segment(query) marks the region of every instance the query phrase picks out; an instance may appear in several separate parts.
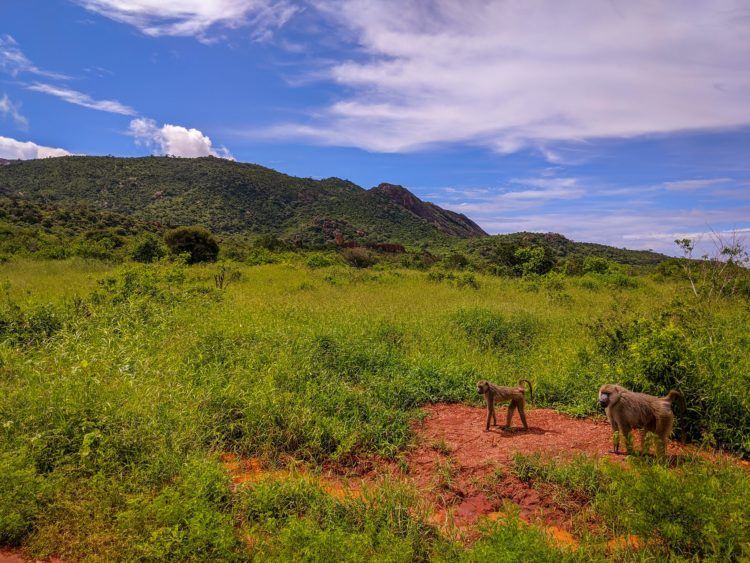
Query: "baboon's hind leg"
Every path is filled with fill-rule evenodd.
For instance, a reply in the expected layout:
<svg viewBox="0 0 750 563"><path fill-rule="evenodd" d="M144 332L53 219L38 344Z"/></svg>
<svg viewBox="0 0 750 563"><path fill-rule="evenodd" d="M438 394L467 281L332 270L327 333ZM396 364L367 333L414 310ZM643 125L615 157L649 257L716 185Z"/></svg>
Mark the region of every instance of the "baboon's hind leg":
<svg viewBox="0 0 750 563"><path fill-rule="evenodd" d="M513 415L516 409L516 404L515 400L511 400L510 404L508 406L506 422L506 428L509 429L511 428L511 424Z"/></svg>
<svg viewBox="0 0 750 563"><path fill-rule="evenodd" d="M528 430L528 426L527 421L525 415L525 407L524 400L522 399L518 401L518 410L524 429Z"/></svg>

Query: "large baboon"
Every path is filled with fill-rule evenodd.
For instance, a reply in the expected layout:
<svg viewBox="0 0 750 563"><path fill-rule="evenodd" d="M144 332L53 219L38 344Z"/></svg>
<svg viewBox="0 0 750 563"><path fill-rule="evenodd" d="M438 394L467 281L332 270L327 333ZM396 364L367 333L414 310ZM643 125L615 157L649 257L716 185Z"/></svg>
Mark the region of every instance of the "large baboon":
<svg viewBox="0 0 750 563"><path fill-rule="evenodd" d="M517 387L506 387L498 386L484 380L480 380L477 384L477 392L485 396L487 407L486 431L489 431L491 419L494 425L497 425L496 417L494 408L495 402L509 401L506 424L505 428L510 428L513 415L517 408L524 428L528 429L527 423L524 410L525 404L525 389L523 385L524 381L529 387L530 397L533 401L533 391L531 383L525 379L520 379Z"/></svg>
<svg viewBox="0 0 750 563"><path fill-rule="evenodd" d="M656 434L658 438L657 450L659 455L664 457L666 453L666 443L672 431L674 418L673 407L673 400L679 399L683 413L685 409L684 398L678 390L671 390L665 397L657 397L641 393L633 392L619 385L613 384L606 384L599 389L599 402L604 408L613 431L614 452L619 454L619 444L620 432L624 437L628 454L634 453L630 434L631 430L636 428L641 429L641 445L642 453L647 453L646 433L650 432Z"/></svg>

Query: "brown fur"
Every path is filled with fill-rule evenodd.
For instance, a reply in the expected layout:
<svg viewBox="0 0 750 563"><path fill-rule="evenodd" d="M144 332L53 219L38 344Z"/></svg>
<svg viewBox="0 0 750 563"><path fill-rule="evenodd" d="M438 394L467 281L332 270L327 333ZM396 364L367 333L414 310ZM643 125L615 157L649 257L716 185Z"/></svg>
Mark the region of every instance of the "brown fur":
<svg viewBox="0 0 750 563"><path fill-rule="evenodd" d="M513 415L516 409L518 410L524 429L528 429L524 408L525 406L525 389L523 385L524 381L529 387L530 397L533 401L533 391L531 383L528 380L520 379L518 387L505 387L496 385L484 380L480 380L477 384L477 392L485 396L487 407L486 431L489 431L491 420L496 427L497 423L494 406L496 402L500 402L509 401L506 424L505 428L510 428Z"/></svg>
<svg viewBox="0 0 750 563"><path fill-rule="evenodd" d="M599 389L599 402L604 408L613 431L613 443L615 453L619 453L619 444L620 432L625 438L627 453L633 453L633 448L630 433L632 429L641 429L641 449L644 454L648 451L646 436L648 432L656 434L658 438L657 448L658 454L662 457L666 455L666 443L672 432L674 419L673 408L673 400L680 399L684 410L684 402L681 392L672 389L665 397L658 397L630 391L620 385L612 384L606 384Z"/></svg>

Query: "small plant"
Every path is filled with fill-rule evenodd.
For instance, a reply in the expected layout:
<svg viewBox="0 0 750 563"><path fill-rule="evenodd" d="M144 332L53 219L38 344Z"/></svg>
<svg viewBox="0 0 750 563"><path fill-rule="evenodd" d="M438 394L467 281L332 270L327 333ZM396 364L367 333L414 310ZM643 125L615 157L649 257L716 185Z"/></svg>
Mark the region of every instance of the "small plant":
<svg viewBox="0 0 750 563"><path fill-rule="evenodd" d="M224 290L232 283L237 282L241 279L242 275L239 270L224 262L222 262L219 266L217 273L214 276L215 287L220 290Z"/></svg>
<svg viewBox="0 0 750 563"><path fill-rule="evenodd" d="M442 439L433 441L430 445L431 449L442 455L448 456L453 452L452 448Z"/></svg>

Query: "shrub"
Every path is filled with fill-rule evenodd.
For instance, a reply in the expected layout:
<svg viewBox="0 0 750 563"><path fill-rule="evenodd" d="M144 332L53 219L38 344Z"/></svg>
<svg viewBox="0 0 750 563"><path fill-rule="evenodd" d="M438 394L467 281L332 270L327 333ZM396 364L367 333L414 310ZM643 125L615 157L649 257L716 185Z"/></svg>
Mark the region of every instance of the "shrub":
<svg viewBox="0 0 750 563"><path fill-rule="evenodd" d="M191 227L178 227L167 232L164 237L166 243L172 253L178 255L185 253L188 255L188 263L209 262L215 261L218 255L219 247L217 240L208 230L202 227L193 226Z"/></svg>
<svg viewBox="0 0 750 563"><path fill-rule="evenodd" d="M0 453L0 509L0 545L18 545L30 530L44 497L46 489L43 479L37 475L32 463L20 456L7 453Z"/></svg>
<svg viewBox="0 0 750 563"><path fill-rule="evenodd" d="M593 256L589 256L585 258L583 265L583 273L605 273L609 271L611 265L610 261L605 258Z"/></svg>
<svg viewBox="0 0 750 563"><path fill-rule="evenodd" d="M335 265L337 261L334 257L328 254L320 253L311 253L305 260L305 264L308 268L313 269L317 269Z"/></svg>
<svg viewBox="0 0 750 563"><path fill-rule="evenodd" d="M348 248L343 250L341 254L344 260L350 265L359 268L366 268L374 265L377 261L370 251L364 248L358 247Z"/></svg>
<svg viewBox="0 0 750 563"><path fill-rule="evenodd" d="M265 234L267 235L262 235L255 240L254 245L258 248L264 249L273 252L288 250L290 247L289 243L272 234Z"/></svg>
<svg viewBox="0 0 750 563"><path fill-rule="evenodd" d="M664 555L669 553L693 560L709 559L719 561L747 560L750 554L750 480L738 467L710 465L704 462L692 462L674 470L657 464L643 463L631 471L615 466L603 466L603 474L609 485L595 498L595 509L619 531L634 533L645 538L656 536L663 545Z"/></svg>
<svg viewBox="0 0 750 563"><path fill-rule="evenodd" d="M459 253L452 253L444 259L445 267L452 269L462 269L468 266L469 262L468 258L464 255Z"/></svg>
<svg viewBox="0 0 750 563"><path fill-rule="evenodd" d="M153 234L146 234L137 240L131 253L131 257L134 261L144 263L149 263L157 261L166 255L167 250L161 240Z"/></svg>
<svg viewBox="0 0 750 563"><path fill-rule="evenodd" d="M529 246L516 249L514 253L514 259L515 261L514 268L517 273L524 276L531 274L541 275L550 271L554 265L554 260L547 248L540 246Z"/></svg>
<svg viewBox="0 0 750 563"><path fill-rule="evenodd" d="M520 348L527 348L531 346L536 332L536 320L528 314L517 314L511 317L507 317L489 310L476 308L460 310L455 314L455 321L458 326L463 329L468 338L484 349L502 349L510 351Z"/></svg>

